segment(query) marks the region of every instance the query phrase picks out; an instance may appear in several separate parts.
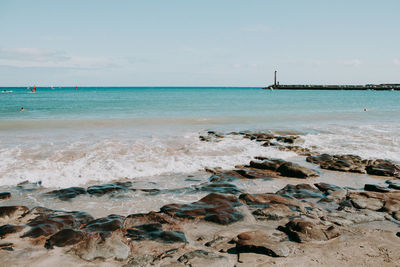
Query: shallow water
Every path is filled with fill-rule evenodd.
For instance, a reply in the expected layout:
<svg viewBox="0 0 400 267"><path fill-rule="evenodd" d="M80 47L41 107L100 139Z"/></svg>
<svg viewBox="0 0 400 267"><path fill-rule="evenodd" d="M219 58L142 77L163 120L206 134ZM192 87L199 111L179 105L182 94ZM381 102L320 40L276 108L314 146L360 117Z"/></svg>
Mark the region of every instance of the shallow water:
<svg viewBox="0 0 400 267"><path fill-rule="evenodd" d="M264 130L301 133L306 147L313 147L316 151L330 153L351 153L367 158L384 158L400 162L400 92L347 91L270 91L257 88L120 88L106 87L94 88L41 88L33 95L25 88L12 88L13 94L0 94L0 185L14 185L26 180L33 182L41 181L44 187L61 187L83 185L92 182L106 182L125 178L150 181L159 177L193 173L208 167L232 168L235 164L246 164L253 156L289 157L295 154L260 146L240 137L231 136L216 143L199 142L198 135L209 129L225 132L247 130ZM171 181L167 186L176 186L180 181ZM25 112L18 111L23 105Z"/></svg>

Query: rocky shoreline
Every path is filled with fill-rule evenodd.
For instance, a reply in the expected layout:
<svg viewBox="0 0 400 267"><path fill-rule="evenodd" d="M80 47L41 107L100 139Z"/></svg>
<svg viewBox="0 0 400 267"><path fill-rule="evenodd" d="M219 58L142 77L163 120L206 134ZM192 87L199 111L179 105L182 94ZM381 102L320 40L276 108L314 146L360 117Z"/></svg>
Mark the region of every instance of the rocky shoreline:
<svg viewBox="0 0 400 267"><path fill-rule="evenodd" d="M159 210L125 216L114 214L97 218L84 211L55 210L39 206L29 208L23 205L0 206L0 260L8 266L21 265L39 266L45 263L63 266L79 265L86 266L261 266L270 265L299 266L336 265L395 266L400 265L400 166L393 162L381 159L370 160L354 155L334 155L322 154L301 146L301 135L276 135L268 133L234 132L227 135L239 135L265 146L271 146L284 151L292 151L303 157L305 164L274 158L256 157L246 165L238 165L233 170L207 169L210 174L208 182L196 184L180 191L205 192L205 196L191 203L172 203L162 206ZM113 183L81 187L72 187L44 192L42 196L67 202L85 195L95 198L122 192L138 191L153 195L162 194L165 189L148 189L136 188L128 180ZM334 183L314 182L325 171L352 173L356 175L369 175L386 180L384 184L367 183L361 188L339 186ZM258 180L285 179L289 183L273 193L249 193L237 187L233 182L239 180ZM226 135L211 131L199 137L203 142L218 142ZM14 197L11 192L2 192L0 196L0 204ZM19 184L20 190L33 190L41 185ZM308 164L313 164L316 168L310 168Z"/></svg>

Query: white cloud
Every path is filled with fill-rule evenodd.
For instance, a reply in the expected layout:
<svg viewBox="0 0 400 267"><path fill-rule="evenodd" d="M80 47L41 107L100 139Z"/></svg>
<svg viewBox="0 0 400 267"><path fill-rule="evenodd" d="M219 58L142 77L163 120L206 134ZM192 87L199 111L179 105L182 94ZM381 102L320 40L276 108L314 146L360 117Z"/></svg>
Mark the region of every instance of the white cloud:
<svg viewBox="0 0 400 267"><path fill-rule="evenodd" d="M102 56L92 57L70 56L61 51L37 48L0 48L0 65L4 66L19 67L43 67L76 68L102 68L120 64L121 60L116 58Z"/></svg>
<svg viewBox="0 0 400 267"><path fill-rule="evenodd" d="M346 66L355 67L356 67L360 66L362 62L358 59L349 59L351 60L346 60L342 61L342 64Z"/></svg>
<svg viewBox="0 0 400 267"><path fill-rule="evenodd" d="M393 60L393 64L397 66L400 66L400 59L397 59L397 58Z"/></svg>

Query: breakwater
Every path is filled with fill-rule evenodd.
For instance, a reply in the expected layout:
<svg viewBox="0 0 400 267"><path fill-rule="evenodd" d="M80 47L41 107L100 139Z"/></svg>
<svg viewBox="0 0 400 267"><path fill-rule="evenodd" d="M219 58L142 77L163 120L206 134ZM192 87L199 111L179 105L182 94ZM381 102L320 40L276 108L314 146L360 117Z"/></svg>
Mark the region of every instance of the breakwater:
<svg viewBox="0 0 400 267"><path fill-rule="evenodd" d="M263 88L263 89L276 90L366 90L387 91L400 91L400 84L378 84L356 85L283 85L275 84Z"/></svg>

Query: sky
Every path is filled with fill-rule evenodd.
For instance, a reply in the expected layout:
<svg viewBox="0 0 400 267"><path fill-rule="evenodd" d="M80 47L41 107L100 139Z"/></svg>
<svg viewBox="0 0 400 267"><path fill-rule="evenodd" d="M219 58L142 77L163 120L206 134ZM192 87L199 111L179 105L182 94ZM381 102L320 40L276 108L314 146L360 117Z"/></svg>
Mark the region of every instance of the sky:
<svg viewBox="0 0 400 267"><path fill-rule="evenodd" d="M232 0L121 0L117 1L87 0L44 1L38 0L0 0L0 86L140 86L265 86L273 83L273 71L278 70L278 79L281 84L339 84L400 83L400 1L396 0Z"/></svg>

